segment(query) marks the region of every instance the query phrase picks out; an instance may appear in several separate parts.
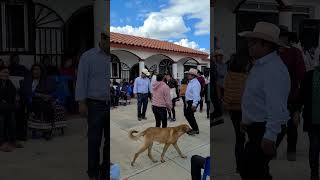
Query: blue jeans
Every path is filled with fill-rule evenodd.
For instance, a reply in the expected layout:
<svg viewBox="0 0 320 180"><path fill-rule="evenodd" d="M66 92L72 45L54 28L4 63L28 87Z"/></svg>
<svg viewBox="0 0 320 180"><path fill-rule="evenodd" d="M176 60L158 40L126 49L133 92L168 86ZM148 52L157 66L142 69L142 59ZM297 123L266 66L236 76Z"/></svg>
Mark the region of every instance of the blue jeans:
<svg viewBox="0 0 320 180"><path fill-rule="evenodd" d="M138 118L145 118L148 102L148 93L144 94L138 93L137 96L138 103L137 101L138 108L137 110L138 114Z"/></svg>
<svg viewBox="0 0 320 180"><path fill-rule="evenodd" d="M108 150L109 146L108 142L109 134L109 122L107 122L107 118L109 118L110 108L108 104L104 101L87 100L88 112L88 117L87 122L88 120L88 170L87 172L89 177L98 177L99 173L102 168L107 169L109 168L109 155ZM100 151L101 143L103 135L105 140L103 150L103 161L100 167Z"/></svg>

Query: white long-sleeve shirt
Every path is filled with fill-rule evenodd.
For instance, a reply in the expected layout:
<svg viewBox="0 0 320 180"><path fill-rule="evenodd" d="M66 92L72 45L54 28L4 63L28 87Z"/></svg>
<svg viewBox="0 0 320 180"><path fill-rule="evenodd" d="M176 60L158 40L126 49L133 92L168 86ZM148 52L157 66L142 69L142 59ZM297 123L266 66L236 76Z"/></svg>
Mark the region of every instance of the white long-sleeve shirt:
<svg viewBox="0 0 320 180"><path fill-rule="evenodd" d="M186 101L188 101L192 100L193 102L193 106L196 108L199 103L201 99L200 94L201 90L201 86L197 78L195 78L191 80L188 84L185 96L186 97Z"/></svg>

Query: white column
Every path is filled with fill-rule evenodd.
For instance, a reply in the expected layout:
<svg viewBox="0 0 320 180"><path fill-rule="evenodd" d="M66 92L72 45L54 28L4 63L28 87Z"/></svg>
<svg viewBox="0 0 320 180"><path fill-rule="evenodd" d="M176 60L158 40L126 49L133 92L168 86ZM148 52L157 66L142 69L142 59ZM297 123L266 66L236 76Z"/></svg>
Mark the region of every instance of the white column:
<svg viewBox="0 0 320 180"><path fill-rule="evenodd" d="M95 47L97 47L100 41L100 35L102 31L107 31L109 28L109 19L108 21L109 16L109 12L110 8L109 7L110 5L107 0L94 0L94 39Z"/></svg>
<svg viewBox="0 0 320 180"><path fill-rule="evenodd" d="M172 65L172 70L173 78L176 79L177 79L178 75L177 68L177 64L175 61Z"/></svg>
<svg viewBox="0 0 320 180"><path fill-rule="evenodd" d="M145 63L144 60L140 60L139 63L139 75L141 75L142 71L145 67Z"/></svg>
<svg viewBox="0 0 320 180"><path fill-rule="evenodd" d="M197 68L200 72L202 68L202 65L198 65Z"/></svg>
<svg viewBox="0 0 320 180"><path fill-rule="evenodd" d="M282 25L288 27L288 30L291 31L292 31L292 12L289 6L288 8L284 9L280 9L279 12L279 25Z"/></svg>

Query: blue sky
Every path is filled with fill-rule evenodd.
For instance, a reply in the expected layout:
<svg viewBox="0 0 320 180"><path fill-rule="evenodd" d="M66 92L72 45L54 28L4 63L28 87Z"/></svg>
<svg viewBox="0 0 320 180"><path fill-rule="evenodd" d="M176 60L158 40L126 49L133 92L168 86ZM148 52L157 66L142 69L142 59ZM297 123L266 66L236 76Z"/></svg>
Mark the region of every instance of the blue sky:
<svg viewBox="0 0 320 180"><path fill-rule="evenodd" d="M184 46L200 50L207 51L210 49L210 9L209 0L111 0L111 8L110 19L111 31L116 32L140 36L169 41Z"/></svg>

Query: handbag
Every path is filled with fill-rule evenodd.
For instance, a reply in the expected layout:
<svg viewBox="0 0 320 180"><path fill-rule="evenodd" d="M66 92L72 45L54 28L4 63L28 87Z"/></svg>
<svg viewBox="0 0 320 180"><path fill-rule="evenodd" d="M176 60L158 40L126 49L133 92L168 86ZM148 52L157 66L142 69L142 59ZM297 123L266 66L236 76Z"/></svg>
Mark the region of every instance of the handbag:
<svg viewBox="0 0 320 180"><path fill-rule="evenodd" d="M171 99L173 99L177 98L176 88L170 88L170 93Z"/></svg>
<svg viewBox="0 0 320 180"><path fill-rule="evenodd" d="M225 86L224 91L223 104L225 109L228 110L241 110L241 100L243 92L245 87L245 83L247 78L247 74L229 71L225 77L224 88Z"/></svg>

